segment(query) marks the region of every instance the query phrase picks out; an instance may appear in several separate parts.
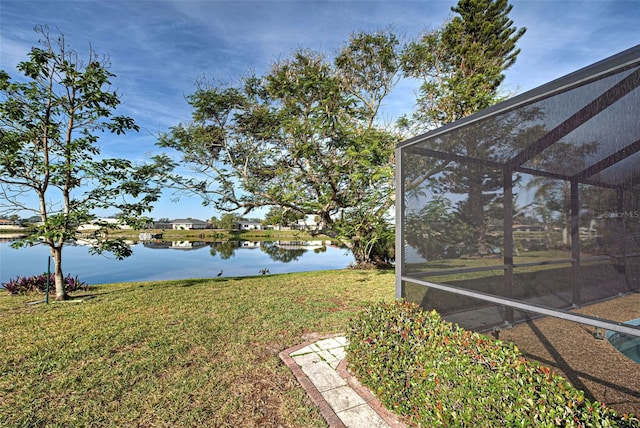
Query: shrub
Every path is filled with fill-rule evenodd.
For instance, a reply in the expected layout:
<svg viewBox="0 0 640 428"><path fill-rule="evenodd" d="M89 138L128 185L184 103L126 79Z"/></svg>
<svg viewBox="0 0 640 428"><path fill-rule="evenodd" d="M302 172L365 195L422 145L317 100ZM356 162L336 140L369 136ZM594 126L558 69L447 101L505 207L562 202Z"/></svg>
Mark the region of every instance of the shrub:
<svg viewBox="0 0 640 428"><path fill-rule="evenodd" d="M639 421L631 415L618 416L615 411L598 402L590 402L581 391L574 388L563 378L536 362L526 360L514 345L463 329L442 319L435 311L427 312L410 303L399 301L392 303L379 303L367 307L351 320L347 335L350 343L347 349L349 368L360 381L374 392L385 406L405 418L411 425L422 426L486 427L491 426L527 427L531 426L598 427L640 427Z"/></svg>
<svg viewBox="0 0 640 428"><path fill-rule="evenodd" d="M35 292L46 292L47 277L47 273L39 275L20 277L14 279L10 279L8 283L2 283L2 286L11 294L23 294ZM86 290L88 285L78 280L77 275L75 278L68 275L63 279L65 284L66 292L72 292L78 290ZM50 290L55 291L55 280L54 275L52 272L49 279L50 281Z"/></svg>

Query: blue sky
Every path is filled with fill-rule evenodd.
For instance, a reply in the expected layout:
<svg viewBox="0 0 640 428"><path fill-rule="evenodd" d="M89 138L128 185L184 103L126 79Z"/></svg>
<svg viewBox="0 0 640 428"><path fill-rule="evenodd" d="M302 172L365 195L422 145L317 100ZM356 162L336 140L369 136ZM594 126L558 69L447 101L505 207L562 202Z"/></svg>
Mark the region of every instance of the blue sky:
<svg viewBox="0 0 640 428"><path fill-rule="evenodd" d="M142 0L0 0L0 68L17 77L16 66L37 43L39 37L32 31L35 25L48 25L55 35L57 29L64 34L68 44L81 53L87 53L90 44L96 52L109 54L112 64L111 71L117 75L113 83L122 95L122 112L135 118L142 129L139 134L116 138L105 135L99 142L104 155L142 161L150 154L160 151L154 145L158 134L181 122L189 121L191 111L184 97L193 92L195 80L201 77L232 84L249 71L263 72L276 60L287 57L295 48L305 48L332 53L343 44L353 31L391 28L409 38L415 38L422 30L440 27L451 14L450 9L457 1L404 1L400 0L322 1L292 0L271 1L163 0L150 1ZM509 69L503 90L511 94L523 92L640 43L640 0L622 1L590 0L586 1L512 0L513 9L510 15L516 27L526 27L527 31L519 43L521 53L515 65ZM178 204L167 195L153 210L152 217L190 217L204 219L221 214L202 206L199 198L182 198ZM385 117L391 121L411 111L415 100L414 85L406 82L399 85L385 105Z"/></svg>

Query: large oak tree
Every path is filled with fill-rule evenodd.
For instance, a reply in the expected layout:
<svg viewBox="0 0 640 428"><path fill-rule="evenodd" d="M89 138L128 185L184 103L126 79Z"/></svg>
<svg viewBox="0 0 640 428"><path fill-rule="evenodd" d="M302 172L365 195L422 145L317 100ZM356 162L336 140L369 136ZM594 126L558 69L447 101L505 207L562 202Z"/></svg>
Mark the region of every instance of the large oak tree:
<svg viewBox="0 0 640 428"><path fill-rule="evenodd" d="M399 41L392 33L355 33L332 61L318 52L298 50L289 57L275 63L266 75L245 77L237 86L201 85L187 98L193 109L193 122L178 125L160 139L159 145L179 149L185 162L199 174L189 185L219 209L249 211L262 207L276 207L299 214L318 216L321 227L346 244L354 254L357 264L382 264L389 258L393 235L387 214L394 202L393 175L393 150L398 138L381 125L380 106L397 81L399 68Z"/></svg>

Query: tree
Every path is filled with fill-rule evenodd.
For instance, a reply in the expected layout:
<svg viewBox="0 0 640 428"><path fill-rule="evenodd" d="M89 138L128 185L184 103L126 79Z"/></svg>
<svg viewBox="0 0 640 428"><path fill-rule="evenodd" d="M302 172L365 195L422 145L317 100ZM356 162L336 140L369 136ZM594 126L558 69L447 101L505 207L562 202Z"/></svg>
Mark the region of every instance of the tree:
<svg viewBox="0 0 640 428"><path fill-rule="evenodd" d="M298 212L278 207L272 207L267 213L264 220L263 224L268 225L273 225L288 226L297 222L297 220L304 218L304 215Z"/></svg>
<svg viewBox="0 0 640 428"><path fill-rule="evenodd" d="M571 181L555 179L543 176L538 176L530 179L526 184L525 188L529 191L533 191L533 195L536 202L534 206L542 222L545 234L545 243L548 247L552 245L550 231L550 225L562 228L563 244L570 245L571 215ZM585 142L579 146L561 139L530 161L530 165L537 169L544 171L580 171L586 169L585 158L594 155L600 150L598 141ZM598 204L585 204L592 207Z"/></svg>
<svg viewBox="0 0 640 428"><path fill-rule="evenodd" d="M302 215L317 215L322 226L351 249L358 264L381 264L388 256L392 235L386 216L393 203L393 148L398 138L379 124L379 111L381 104L396 82L399 68L398 40L392 33L354 34L332 62L320 53L298 49L290 58L275 63L265 76L248 76L236 87L218 85L208 86L201 84L188 100L194 110L192 123L175 127L159 141L160 146L174 148L182 152L183 160L210 179L199 183L187 183L220 209L227 211L242 209L247 212L260 207L274 206Z"/></svg>
<svg viewBox="0 0 640 428"><path fill-rule="evenodd" d="M438 127L470 115L501 100L498 90L504 78L503 72L515 63L519 50L515 45L526 30L514 27L508 15L512 8L506 0L461 0L451 10L459 14L442 28L428 33L405 50L403 57L403 69L410 76L422 80L415 113L411 119L403 118L401 124L416 131ZM485 254L491 250L487 240L487 228L485 207L495 202L491 195L502 186L502 175L482 165L450 164L431 167L439 172L444 171L444 181L456 183L447 189L452 193L466 194L465 215L472 229L472 245L476 253ZM434 149L448 153L455 153L478 159L487 159L490 152L495 149L496 141L492 138L487 138L480 142L475 138L443 139Z"/></svg>
<svg viewBox="0 0 640 428"><path fill-rule="evenodd" d="M221 217L218 223L218 228L228 230L226 231L231 231L236 229L236 223L242 220L242 217L236 214L230 213L224 213Z"/></svg>
<svg viewBox="0 0 640 428"><path fill-rule="evenodd" d="M53 41L46 27L36 27L36 32L42 36L41 47L32 47L28 60L20 63L17 68L24 76L23 81L13 81L7 72L0 70L0 206L7 212L27 211L37 213L41 219L29 236L14 243L14 247L41 244L49 246L53 260L57 301L67 297L63 282L62 263L62 251L66 242L75 239L78 226L91 222L100 228L93 235L91 253L112 252L118 259L131 255L131 249L123 240L108 238L106 223L97 222L93 212L97 209L118 209L125 224L142 227L149 220L142 216L160 196L159 182L154 185L153 177L169 170L172 166L167 164L136 166L127 159L100 158L97 133L106 131L118 135L139 129L132 118L113 114L120 102L120 96L110 87L110 80L116 76L109 71L109 60L90 50L86 62L81 61L77 52L68 48L62 35Z"/></svg>

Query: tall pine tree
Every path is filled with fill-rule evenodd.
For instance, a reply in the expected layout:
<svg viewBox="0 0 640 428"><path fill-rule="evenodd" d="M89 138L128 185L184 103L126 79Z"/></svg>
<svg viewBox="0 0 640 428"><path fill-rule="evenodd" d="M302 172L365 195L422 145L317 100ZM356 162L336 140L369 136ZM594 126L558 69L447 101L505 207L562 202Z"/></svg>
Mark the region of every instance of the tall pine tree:
<svg viewBox="0 0 640 428"><path fill-rule="evenodd" d="M504 78L504 71L515 63L519 50L515 45L525 32L524 28L517 29L507 15L513 7L505 0L461 0L451 10L458 14L442 28L427 33L407 48L404 54L404 70L407 75L422 80L417 101L417 108L412 118L401 121L415 132L429 130L463 118L490 106L501 100L499 88ZM459 203L458 210L461 220L470 226L471 234L468 243L469 251L478 254L489 253L491 245L487 242L488 228L486 219L488 207L496 205L495 190L501 187L501 173L479 165L450 164L436 168L438 180L432 179L433 188L443 191L467 195L466 199ZM494 129L484 129L472 136L440 140L433 149L483 159L500 144L500 134L506 130Z"/></svg>

